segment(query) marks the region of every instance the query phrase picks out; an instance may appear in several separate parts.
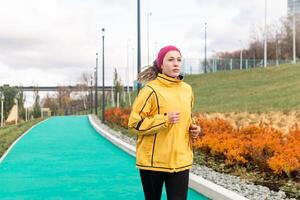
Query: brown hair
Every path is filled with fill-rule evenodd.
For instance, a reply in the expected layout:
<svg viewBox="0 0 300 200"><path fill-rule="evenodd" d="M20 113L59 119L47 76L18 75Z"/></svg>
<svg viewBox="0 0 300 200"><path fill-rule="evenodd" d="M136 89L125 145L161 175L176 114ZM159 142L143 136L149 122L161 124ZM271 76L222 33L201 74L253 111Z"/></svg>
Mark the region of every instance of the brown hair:
<svg viewBox="0 0 300 200"><path fill-rule="evenodd" d="M145 83L152 80L156 79L156 78L160 72L160 70L158 69L156 60L154 61L152 66L149 66L144 70L138 74L138 82L141 83Z"/></svg>

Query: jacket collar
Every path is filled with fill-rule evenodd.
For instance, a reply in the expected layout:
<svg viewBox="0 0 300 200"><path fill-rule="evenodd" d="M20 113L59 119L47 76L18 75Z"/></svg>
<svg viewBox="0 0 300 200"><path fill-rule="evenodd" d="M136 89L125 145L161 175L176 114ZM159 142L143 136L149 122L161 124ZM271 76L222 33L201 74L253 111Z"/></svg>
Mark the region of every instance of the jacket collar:
<svg viewBox="0 0 300 200"><path fill-rule="evenodd" d="M178 78L175 78L164 75L166 74L159 73L157 77L157 80L161 83L167 86L171 86L180 85L178 84L182 83L183 77L182 75L179 75Z"/></svg>

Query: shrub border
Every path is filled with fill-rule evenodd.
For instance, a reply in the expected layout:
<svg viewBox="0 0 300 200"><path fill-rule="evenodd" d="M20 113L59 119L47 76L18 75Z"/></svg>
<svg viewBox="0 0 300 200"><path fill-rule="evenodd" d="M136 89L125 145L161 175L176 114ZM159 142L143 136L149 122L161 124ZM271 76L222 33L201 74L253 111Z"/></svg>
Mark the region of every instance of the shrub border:
<svg viewBox="0 0 300 200"><path fill-rule="evenodd" d="M250 200L236 193L225 188L194 174L190 173L189 183L189 187L198 192L213 200ZM119 148L123 150L133 157L135 157L135 147L126 143L118 138L114 136L107 131L100 127L94 120L92 115L88 115L88 118L90 123L99 134L108 140Z"/></svg>

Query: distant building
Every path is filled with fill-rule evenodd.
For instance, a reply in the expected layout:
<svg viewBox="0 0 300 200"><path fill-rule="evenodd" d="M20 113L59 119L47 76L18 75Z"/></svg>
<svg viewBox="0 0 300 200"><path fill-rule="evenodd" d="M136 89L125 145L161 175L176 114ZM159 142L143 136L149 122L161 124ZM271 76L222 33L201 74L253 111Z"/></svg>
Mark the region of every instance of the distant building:
<svg viewBox="0 0 300 200"><path fill-rule="evenodd" d="M295 12L296 14L300 14L300 0L288 0L287 5L288 14L292 15L293 13L293 6L295 6Z"/></svg>
<svg viewBox="0 0 300 200"><path fill-rule="evenodd" d="M14 122L17 118L17 107L15 104L11 109L8 116L6 120L6 123L10 123Z"/></svg>
<svg viewBox="0 0 300 200"><path fill-rule="evenodd" d="M50 108L41 108L41 116L42 118L49 117L51 116L51 112Z"/></svg>

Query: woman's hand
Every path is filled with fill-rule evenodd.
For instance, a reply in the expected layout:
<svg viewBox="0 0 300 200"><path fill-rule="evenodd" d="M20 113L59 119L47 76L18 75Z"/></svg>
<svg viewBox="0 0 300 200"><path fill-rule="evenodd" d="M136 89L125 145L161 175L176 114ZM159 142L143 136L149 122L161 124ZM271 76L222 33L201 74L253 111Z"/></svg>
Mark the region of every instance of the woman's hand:
<svg viewBox="0 0 300 200"><path fill-rule="evenodd" d="M201 127L195 124L191 124L189 128L190 136L191 134L192 139L194 139L198 138L201 132Z"/></svg>
<svg viewBox="0 0 300 200"><path fill-rule="evenodd" d="M179 122L180 118L180 113L178 112L168 112L168 119L170 124L174 124Z"/></svg>

